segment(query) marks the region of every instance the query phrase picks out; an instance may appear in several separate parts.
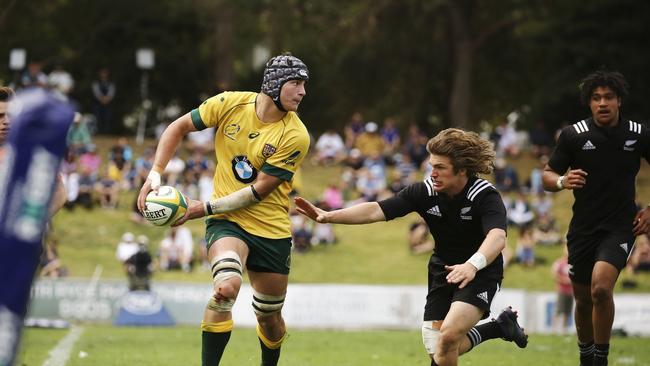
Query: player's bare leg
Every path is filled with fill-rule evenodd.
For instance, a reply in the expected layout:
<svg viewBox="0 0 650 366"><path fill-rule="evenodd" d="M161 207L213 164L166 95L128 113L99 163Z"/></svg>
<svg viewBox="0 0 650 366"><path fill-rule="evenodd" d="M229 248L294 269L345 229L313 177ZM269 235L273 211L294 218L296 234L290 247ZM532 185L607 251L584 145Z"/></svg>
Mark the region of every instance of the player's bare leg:
<svg viewBox="0 0 650 366"><path fill-rule="evenodd" d="M595 350L594 359L594 366L606 365L609 348L609 343L615 311L615 305L613 299L613 293L619 272L612 264L602 261L598 261L595 265L592 273L591 294L593 306L592 318Z"/></svg>
<svg viewBox="0 0 650 366"><path fill-rule="evenodd" d="M218 365L224 350L229 340L233 325L231 310L241 287L243 270L249 250L246 244L239 239L231 237L226 237L216 240L207 253L212 266L213 280L213 296L209 301L205 311L202 326L202 366L208 366Z"/></svg>
<svg viewBox="0 0 650 366"><path fill-rule="evenodd" d="M249 271L249 278L254 291L253 307L257 317L258 325L257 331L262 352L262 366L273 366L277 365L280 353L282 343L286 337L286 327L281 312L288 285L288 275L276 273L260 272Z"/></svg>
<svg viewBox="0 0 650 366"><path fill-rule="evenodd" d="M594 338L592 318L593 306L591 291L591 286L572 282L575 303L574 316L580 354L580 360L582 366L593 365L594 345Z"/></svg>
<svg viewBox="0 0 650 366"><path fill-rule="evenodd" d="M436 350L434 357L435 364L442 366L455 366L458 362L458 357L461 353L461 351L466 352L471 346L467 337L467 333L482 317L483 311L473 305L457 301L452 303L449 311L440 329L440 335L438 339Z"/></svg>

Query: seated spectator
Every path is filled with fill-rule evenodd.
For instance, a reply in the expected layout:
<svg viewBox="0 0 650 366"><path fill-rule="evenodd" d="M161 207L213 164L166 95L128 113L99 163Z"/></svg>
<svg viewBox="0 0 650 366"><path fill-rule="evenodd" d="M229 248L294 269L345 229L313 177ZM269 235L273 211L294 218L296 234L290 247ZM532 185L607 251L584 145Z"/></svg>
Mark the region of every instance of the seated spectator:
<svg viewBox="0 0 650 366"><path fill-rule="evenodd" d="M495 167L493 172L494 176L495 187L502 193L507 193L519 190L519 178L517 173L515 169L503 158L497 158L495 162Z"/></svg>
<svg viewBox="0 0 650 366"><path fill-rule="evenodd" d="M505 121L496 129L500 129L499 134L500 138L496 147L497 156L506 157L515 157L519 156L520 152L519 138L516 130L513 123Z"/></svg>
<svg viewBox="0 0 650 366"><path fill-rule="evenodd" d="M85 121L80 113L76 112L74 116L73 122L68 131L67 135L67 139L68 149L72 151L75 155L79 155L87 151L88 147L92 142L91 134Z"/></svg>
<svg viewBox="0 0 650 366"><path fill-rule="evenodd" d="M534 195L541 193L545 193L542 183L542 173L544 168L548 162L549 159L547 155L543 155L538 158L538 162L537 166L532 169L526 185L529 189L529 192Z"/></svg>
<svg viewBox="0 0 650 366"><path fill-rule="evenodd" d="M139 187L143 185L146 180L148 174L152 167L155 156L155 150L152 148L145 148L142 156L136 159L134 163L134 170L133 187Z"/></svg>
<svg viewBox="0 0 650 366"><path fill-rule="evenodd" d="M628 262L627 267L627 272L634 274L641 272L650 272L650 238L647 234L643 234L638 236L635 243L633 252Z"/></svg>
<svg viewBox="0 0 650 366"><path fill-rule="evenodd" d="M204 202L211 200L214 184L214 168L210 168L210 169L203 171L197 183L198 187L199 196L199 200Z"/></svg>
<svg viewBox="0 0 650 366"><path fill-rule="evenodd" d="M181 269L185 272L190 272L193 259L194 244L191 232L188 228L181 226L177 227L171 227L170 230L166 236L161 242L160 247L160 268L166 271L176 269Z"/></svg>
<svg viewBox="0 0 650 366"><path fill-rule="evenodd" d="M544 246L556 245L562 243L562 238L559 232L556 227L554 219L548 214L543 214L537 216L536 224L534 225L533 234L533 239L536 244Z"/></svg>
<svg viewBox="0 0 650 366"><path fill-rule="evenodd" d="M131 165L130 161L125 158L121 149L122 148L117 148L112 151L111 157L108 163L108 175L111 180L115 181L118 185L118 189L125 190L131 190L131 181L130 177L131 169Z"/></svg>
<svg viewBox="0 0 650 366"><path fill-rule="evenodd" d="M532 200L530 204L532 209L536 216L541 216L545 215L550 217L548 218L552 218L552 212L553 202L552 195L545 192L541 192L534 195Z"/></svg>
<svg viewBox="0 0 650 366"><path fill-rule="evenodd" d="M86 146L86 151L79 157L78 162L79 169L90 175L94 183L97 179L99 174L99 170L101 165L101 157L98 155L96 145L94 144L90 144Z"/></svg>
<svg viewBox="0 0 650 366"><path fill-rule="evenodd" d="M49 237L45 242L44 250L41 257L40 274L41 277L56 278L63 277L67 275L67 269L63 266L61 261L58 255L58 249L57 251L58 244L56 240Z"/></svg>
<svg viewBox="0 0 650 366"><path fill-rule="evenodd" d="M509 223L517 227L530 226L530 225L535 217L535 215L531 208L526 195L523 191L519 191L517 194L515 199L511 201L507 207L506 205L507 212L507 216Z"/></svg>
<svg viewBox="0 0 650 366"><path fill-rule="evenodd" d="M186 143L186 147L190 152L195 153L195 152L204 155L211 153L214 149L214 137L215 131L214 127L210 127L203 130L199 131L190 132L187 136Z"/></svg>
<svg viewBox="0 0 650 366"><path fill-rule="evenodd" d="M535 125L531 130L529 134L531 152L535 157L539 157L543 155L549 155L552 147L554 143L553 135L547 130L544 122L540 120Z"/></svg>
<svg viewBox="0 0 650 366"><path fill-rule="evenodd" d="M426 147L428 140L427 136L421 131L417 125L412 124L409 128L402 150L403 155L409 155L410 159L415 166L419 168L424 165L428 166L427 161L428 163L429 154Z"/></svg>
<svg viewBox="0 0 650 366"><path fill-rule="evenodd" d="M399 153L400 149L401 140L399 132L396 126L396 122L394 117L388 117L384 119L383 126L380 131L380 134L384 143L384 150L383 154L389 164L393 164L395 160L394 158L395 154Z"/></svg>
<svg viewBox="0 0 650 366"><path fill-rule="evenodd" d="M150 279L153 272L152 257L148 250L148 238L143 235L139 235L137 240L138 250L125 261L125 266L129 283L129 291L143 290L148 292L150 289Z"/></svg>
<svg viewBox="0 0 650 366"><path fill-rule="evenodd" d="M134 234L130 232L127 232L122 235L121 241L118 243L116 251L116 257L120 262L124 264L128 259L138 251L138 244Z"/></svg>
<svg viewBox="0 0 650 366"><path fill-rule="evenodd" d="M59 170L62 177L63 184L66 190L67 200L64 206L68 209L74 208L74 202L77 200L79 192L79 175L77 171L76 155L69 148L65 154Z"/></svg>
<svg viewBox="0 0 650 366"><path fill-rule="evenodd" d="M318 139L315 146L315 150L314 163L317 164L326 166L340 163L341 161L345 159L346 153L345 144L339 134L333 129L329 129L322 134Z"/></svg>
<svg viewBox="0 0 650 366"><path fill-rule="evenodd" d="M128 143L128 138L122 136L117 139L116 144L111 147L109 159L113 159L116 153L120 153L123 159L127 162L132 162L133 158L133 152L131 147Z"/></svg>
<svg viewBox="0 0 650 366"><path fill-rule="evenodd" d="M362 156L365 158L372 156L379 156L383 159L383 154L385 147L384 142L378 131L378 125L374 122L369 122L365 124L365 131L358 136L354 146L360 151Z"/></svg>
<svg viewBox="0 0 650 366"><path fill-rule="evenodd" d="M535 265L535 243L532 236L532 230L531 225L520 226L519 232L519 236L517 241L517 245L516 254L518 263L519 263L526 267L531 267Z"/></svg>
<svg viewBox="0 0 650 366"><path fill-rule="evenodd" d="M425 222L420 218L414 222L410 225L409 230L408 237L409 249L412 254L424 254L431 253L435 246L435 243Z"/></svg>
<svg viewBox="0 0 650 366"><path fill-rule="evenodd" d="M359 112L355 112L351 117L349 122L344 126L345 145L348 150L352 149L355 146L357 137L364 131L364 122L363 115Z"/></svg>
<svg viewBox="0 0 650 366"><path fill-rule="evenodd" d="M334 210L342 208L344 204L343 194L341 190L338 185L338 183L334 181L334 182L330 183L323 193L322 200L323 205L327 207L329 211L330 210Z"/></svg>
<svg viewBox="0 0 650 366"><path fill-rule="evenodd" d="M86 169L80 168L80 171L78 183L78 192L76 201L74 201L74 205L80 205L89 210L93 208L95 203L94 196L95 184L96 180L92 176L90 172Z"/></svg>
<svg viewBox="0 0 650 366"><path fill-rule="evenodd" d="M301 253L308 251L311 247L311 242L313 233L311 227L311 221L305 216L300 214L293 208L290 213L291 226L292 234L292 244L293 242L292 250Z"/></svg>
<svg viewBox="0 0 650 366"><path fill-rule="evenodd" d="M170 160L164 170L163 175L163 180L167 185L171 186L175 186L182 179L182 175L185 169L185 163L179 156L178 150Z"/></svg>
<svg viewBox="0 0 650 366"><path fill-rule="evenodd" d="M119 200L119 190L120 192L119 182L113 179L111 175L111 168L112 167L108 166L105 173L101 176L99 180L95 185L95 191L99 200L101 207L107 209L113 209L117 208Z"/></svg>
<svg viewBox="0 0 650 366"><path fill-rule="evenodd" d="M197 151L194 151L187 160L185 164L186 175L189 170L194 176L194 180L198 181L203 173L205 171L214 168L214 165L211 160L205 157L205 155Z"/></svg>

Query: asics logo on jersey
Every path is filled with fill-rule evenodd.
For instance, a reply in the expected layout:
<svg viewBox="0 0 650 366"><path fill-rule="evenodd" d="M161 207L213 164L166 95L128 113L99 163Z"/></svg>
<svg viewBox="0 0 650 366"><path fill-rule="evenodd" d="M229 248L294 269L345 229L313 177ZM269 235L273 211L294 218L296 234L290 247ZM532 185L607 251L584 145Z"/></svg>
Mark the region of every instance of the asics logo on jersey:
<svg viewBox="0 0 650 366"><path fill-rule="evenodd" d="M634 145L636 144L637 140L628 140L625 142L625 146L622 148L626 151L633 151L635 150L635 146Z"/></svg>
<svg viewBox="0 0 650 366"><path fill-rule="evenodd" d="M436 205L434 206L428 210L426 212L429 214L440 217L442 216L440 209L439 209L438 205Z"/></svg>
<svg viewBox="0 0 650 366"><path fill-rule="evenodd" d="M628 252L628 245L627 243L623 243L618 245L626 252L627 254Z"/></svg>
<svg viewBox="0 0 650 366"><path fill-rule="evenodd" d="M478 294L477 295L478 298L482 300L486 303L488 303L489 302L488 297L487 291L485 291Z"/></svg>
<svg viewBox="0 0 650 366"><path fill-rule="evenodd" d="M254 133L250 133L248 136L249 139L253 139L259 136L261 134L258 132L252 132Z"/></svg>
<svg viewBox="0 0 650 366"><path fill-rule="evenodd" d="M595 150L596 148L596 147L590 140L586 140L588 141L583 145L582 150Z"/></svg>

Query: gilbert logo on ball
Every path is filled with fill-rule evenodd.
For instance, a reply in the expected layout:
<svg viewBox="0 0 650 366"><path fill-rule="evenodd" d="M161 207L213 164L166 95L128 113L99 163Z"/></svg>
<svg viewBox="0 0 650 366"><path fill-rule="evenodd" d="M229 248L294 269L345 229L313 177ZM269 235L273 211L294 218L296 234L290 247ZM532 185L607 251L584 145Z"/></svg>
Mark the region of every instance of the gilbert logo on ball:
<svg viewBox="0 0 650 366"><path fill-rule="evenodd" d="M183 196L176 188L169 186L161 186L159 189L157 194L153 191L148 194L146 198L145 209L143 214L146 219L155 225L162 226L174 223L178 219L185 215L187 208L187 204Z"/></svg>

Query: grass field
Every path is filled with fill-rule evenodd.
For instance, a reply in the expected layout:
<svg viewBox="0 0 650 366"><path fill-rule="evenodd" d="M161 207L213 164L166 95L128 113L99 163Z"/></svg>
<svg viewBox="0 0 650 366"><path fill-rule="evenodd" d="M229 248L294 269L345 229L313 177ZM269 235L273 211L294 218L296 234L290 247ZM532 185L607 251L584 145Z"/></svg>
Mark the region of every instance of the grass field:
<svg viewBox="0 0 650 366"><path fill-rule="evenodd" d="M280 364L284 366L373 366L430 365L422 345L419 331L375 331L353 332L290 330L289 337L284 345ZM67 366L84 366L88 365L115 366L131 365L144 366L173 365L200 365L200 331L195 327L153 328L119 328L97 325L90 326L86 325L71 350ZM528 348L521 350L512 343L499 340L492 340L481 345L461 358L461 365L502 366L538 365L571 366L578 364L574 336L550 336L532 335ZM50 357L49 352L70 330L27 329L18 365L31 366L41 365ZM235 329L223 358L222 365L259 365L259 346L255 331L251 329ZM648 339L638 338L612 338L609 362L610 366L650 366L650 350L647 346Z"/></svg>

